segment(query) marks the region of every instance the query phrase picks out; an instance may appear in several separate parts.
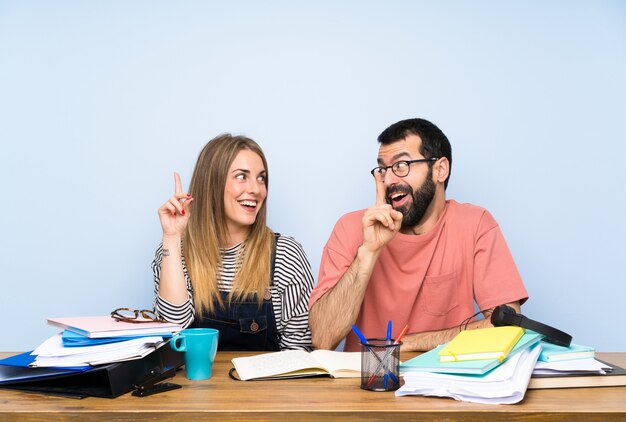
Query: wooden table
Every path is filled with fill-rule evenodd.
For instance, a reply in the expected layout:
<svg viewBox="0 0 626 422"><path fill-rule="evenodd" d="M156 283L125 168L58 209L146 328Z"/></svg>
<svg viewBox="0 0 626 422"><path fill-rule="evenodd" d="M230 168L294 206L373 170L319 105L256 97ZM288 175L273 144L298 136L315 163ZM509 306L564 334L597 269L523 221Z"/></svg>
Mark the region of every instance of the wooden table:
<svg viewBox="0 0 626 422"><path fill-rule="evenodd" d="M188 381L181 370L173 380L184 388L142 398L135 397L129 394L113 399L88 398L80 400L0 389L0 421L100 420L115 421L141 420L189 422L199 420L227 421L232 420L291 420L304 421L325 418L348 420L394 420L398 422L429 419L450 421L463 420L533 421L540 420L595 421L626 420L626 387L579 388L571 389L528 390L523 402L513 405L485 405L461 402L445 398L430 398L417 396L395 397L393 393L372 392L359 389L359 378L342 379L314 378L274 381L255 381L243 382L231 380L226 373L231 367L230 359L244 353L218 353L211 379L206 381ZM626 353L597 353L600 358L626 368ZM416 354L403 354L402 359L408 359ZM0 353L0 357L8 357L11 353Z"/></svg>

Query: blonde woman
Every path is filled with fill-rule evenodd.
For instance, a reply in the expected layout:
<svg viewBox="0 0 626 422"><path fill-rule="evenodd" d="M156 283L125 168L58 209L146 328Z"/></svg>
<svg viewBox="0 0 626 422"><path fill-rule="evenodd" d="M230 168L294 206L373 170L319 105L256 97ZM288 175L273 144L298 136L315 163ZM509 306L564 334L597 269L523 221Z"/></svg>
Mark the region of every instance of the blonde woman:
<svg viewBox="0 0 626 422"><path fill-rule="evenodd" d="M187 326L215 328L219 330L219 350L254 350L311 349L311 334L308 325L308 302L313 286L313 281L310 266L301 245L292 238L272 232L266 225L266 201L268 185L267 163L264 155L257 143L247 137L224 134L213 139L202 150L198 158L188 192L184 192L179 175L175 173L175 193L158 211L163 234L162 244L157 251L152 265L155 282L155 313L166 320Z"/></svg>

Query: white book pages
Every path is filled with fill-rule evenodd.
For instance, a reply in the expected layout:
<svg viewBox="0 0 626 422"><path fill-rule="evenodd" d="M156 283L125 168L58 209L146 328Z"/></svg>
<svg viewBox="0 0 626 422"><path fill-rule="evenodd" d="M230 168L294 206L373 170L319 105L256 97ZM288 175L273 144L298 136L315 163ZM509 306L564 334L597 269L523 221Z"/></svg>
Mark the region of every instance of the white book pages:
<svg viewBox="0 0 626 422"><path fill-rule="evenodd" d="M164 338L159 336L149 337L141 337L119 342L96 345L76 347L67 347L63 346L62 337L60 333L47 339L30 354L42 357L54 357L74 355L85 355L93 353L100 353L113 352L123 350L135 349L144 344L153 344L161 342Z"/></svg>
<svg viewBox="0 0 626 422"><path fill-rule="evenodd" d="M538 361L533 372L536 375L551 374L558 375L591 373L604 374L611 371L613 368L593 358L584 358L586 359L564 360L565 361L548 362Z"/></svg>
<svg viewBox="0 0 626 422"><path fill-rule="evenodd" d="M513 404L522 400L527 389L530 377L541 350L539 344L510 358L501 365L483 376L442 374L425 372L407 372L404 376L405 384L395 392L396 396L415 395L450 397L462 401L490 404Z"/></svg>
<svg viewBox="0 0 626 422"><path fill-rule="evenodd" d="M157 348L159 344L163 342L163 337L147 337L134 339L117 343L106 344L93 346L73 347L63 347L60 333L48 339L31 353L37 357L29 366L36 367L58 367L83 366L100 364L140 358L145 356Z"/></svg>

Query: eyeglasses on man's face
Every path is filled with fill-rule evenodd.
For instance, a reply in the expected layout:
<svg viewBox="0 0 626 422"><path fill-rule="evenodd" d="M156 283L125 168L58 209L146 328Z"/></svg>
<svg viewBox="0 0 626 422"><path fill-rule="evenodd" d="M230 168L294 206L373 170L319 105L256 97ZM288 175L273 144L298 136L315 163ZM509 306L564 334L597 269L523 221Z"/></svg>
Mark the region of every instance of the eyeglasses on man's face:
<svg viewBox="0 0 626 422"><path fill-rule="evenodd" d="M380 167L376 167L370 171L373 176L374 176L376 172L381 175L383 179L388 169L392 168L391 169L394 174L399 177L405 177L409 174L410 170L410 165L414 163L427 162L436 162L439 158L432 157L434 158L411 160L404 160L398 161L389 166Z"/></svg>
<svg viewBox="0 0 626 422"><path fill-rule="evenodd" d="M137 310L126 308L119 308L111 312L111 317L115 319L120 321L136 323L151 322L162 322L163 320L156 315L153 311L149 310Z"/></svg>

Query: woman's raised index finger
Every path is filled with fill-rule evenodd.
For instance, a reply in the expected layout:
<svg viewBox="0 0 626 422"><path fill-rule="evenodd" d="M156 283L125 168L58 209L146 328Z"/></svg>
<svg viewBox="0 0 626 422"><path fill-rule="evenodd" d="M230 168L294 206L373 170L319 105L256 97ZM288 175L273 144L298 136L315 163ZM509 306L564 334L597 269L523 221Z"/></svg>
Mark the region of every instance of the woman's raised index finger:
<svg viewBox="0 0 626 422"><path fill-rule="evenodd" d="M374 174L376 185L376 205L381 205L386 203L385 198L385 189L384 184L382 180L382 175L376 171L375 170Z"/></svg>
<svg viewBox="0 0 626 422"><path fill-rule="evenodd" d="M182 193L182 184L180 179L180 175L176 172L174 172L175 184L175 194L179 194Z"/></svg>

